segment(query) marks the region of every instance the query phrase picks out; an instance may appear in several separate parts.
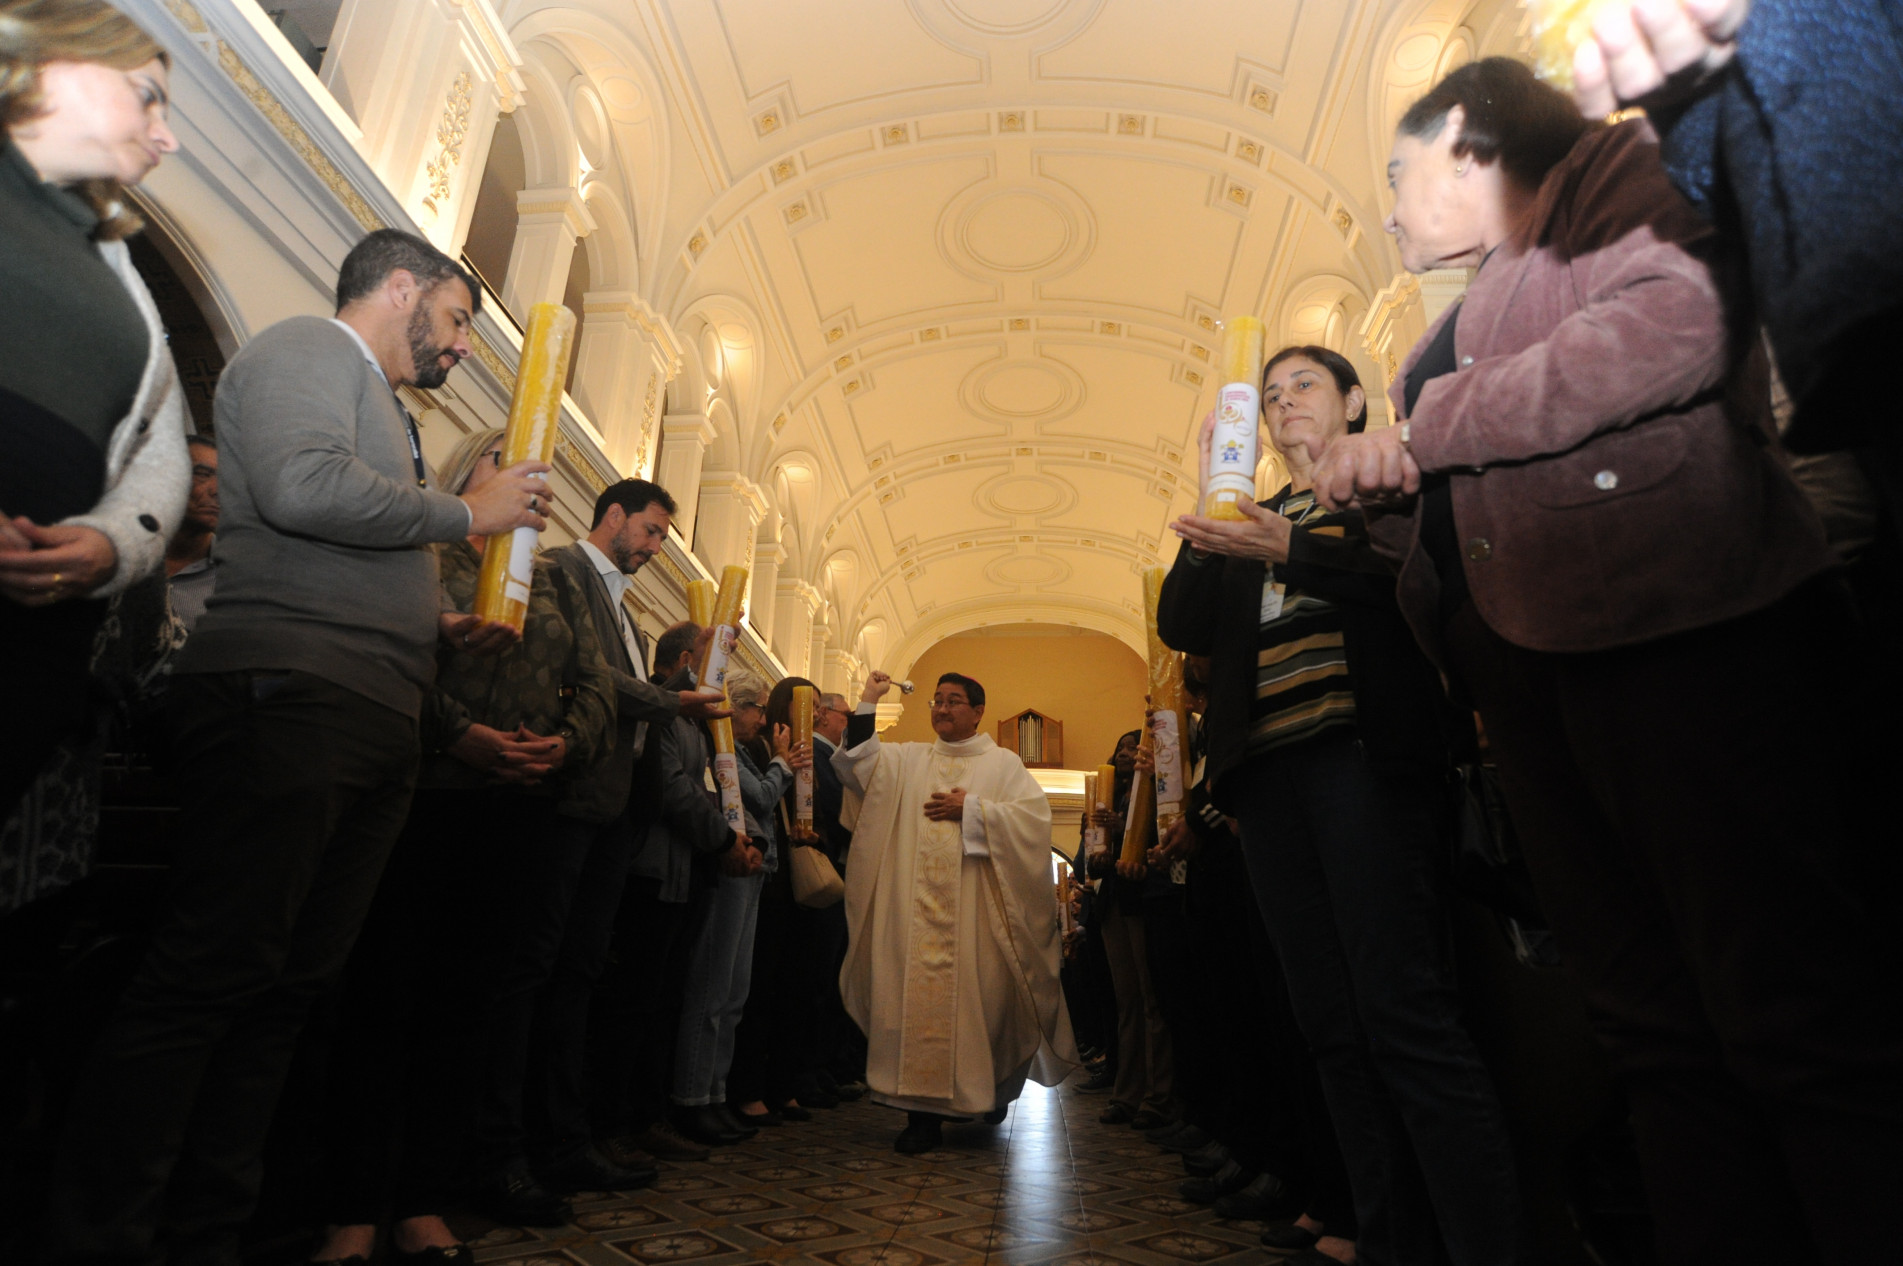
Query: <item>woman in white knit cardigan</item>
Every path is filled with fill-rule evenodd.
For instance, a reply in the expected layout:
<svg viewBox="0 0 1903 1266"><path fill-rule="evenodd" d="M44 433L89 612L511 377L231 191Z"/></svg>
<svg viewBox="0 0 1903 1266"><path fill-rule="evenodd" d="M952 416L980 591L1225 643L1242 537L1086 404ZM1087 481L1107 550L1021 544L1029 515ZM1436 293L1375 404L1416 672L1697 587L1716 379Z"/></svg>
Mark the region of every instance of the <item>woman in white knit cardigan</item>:
<svg viewBox="0 0 1903 1266"><path fill-rule="evenodd" d="M122 240L141 226L123 189L141 179L178 145L166 123L169 60L151 37L101 0L0 0L0 218L0 276L18 318L0 367L0 555L0 693L9 697L9 723L0 734L0 814L17 800L57 743L84 723L90 646L109 598L157 570L190 490L182 397L163 326ZM34 348L34 334L77 330L84 337ZM79 266L64 274L47 262L77 253ZM85 234L106 271L89 262L75 233ZM110 407L101 426L100 400Z"/></svg>

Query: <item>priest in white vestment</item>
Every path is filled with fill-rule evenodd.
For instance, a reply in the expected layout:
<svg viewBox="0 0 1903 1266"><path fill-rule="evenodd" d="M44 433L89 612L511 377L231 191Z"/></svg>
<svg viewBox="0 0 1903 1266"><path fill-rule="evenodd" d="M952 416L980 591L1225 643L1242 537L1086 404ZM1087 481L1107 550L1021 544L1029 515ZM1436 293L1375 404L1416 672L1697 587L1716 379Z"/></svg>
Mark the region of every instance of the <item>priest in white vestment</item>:
<svg viewBox="0 0 1903 1266"><path fill-rule="evenodd" d="M985 705L982 685L957 673L941 677L930 705L935 743L881 743L870 715L891 684L886 674L873 672L833 762L847 793L843 821L854 831L845 898L851 940L840 978L843 1006L868 1037L867 1081L873 1100L908 1111L909 1121L896 1146L912 1154L939 1145L942 1120L982 1116L996 1124L1030 1077L1045 1085L1059 1084L1078 1060L1059 981L1060 937L1054 899L1049 799L1017 756L978 732Z"/></svg>

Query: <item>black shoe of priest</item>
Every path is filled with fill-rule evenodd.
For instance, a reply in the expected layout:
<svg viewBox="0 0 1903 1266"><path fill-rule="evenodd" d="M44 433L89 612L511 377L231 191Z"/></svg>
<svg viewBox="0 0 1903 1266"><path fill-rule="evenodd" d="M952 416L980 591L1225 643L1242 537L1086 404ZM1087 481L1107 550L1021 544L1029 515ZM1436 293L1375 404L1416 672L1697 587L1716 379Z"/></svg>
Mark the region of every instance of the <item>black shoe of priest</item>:
<svg viewBox="0 0 1903 1266"><path fill-rule="evenodd" d="M929 1114L912 1112L908 1114L908 1123L898 1136L894 1145L897 1152L908 1155L915 1155L930 1151L940 1146L942 1142L942 1126L939 1118Z"/></svg>

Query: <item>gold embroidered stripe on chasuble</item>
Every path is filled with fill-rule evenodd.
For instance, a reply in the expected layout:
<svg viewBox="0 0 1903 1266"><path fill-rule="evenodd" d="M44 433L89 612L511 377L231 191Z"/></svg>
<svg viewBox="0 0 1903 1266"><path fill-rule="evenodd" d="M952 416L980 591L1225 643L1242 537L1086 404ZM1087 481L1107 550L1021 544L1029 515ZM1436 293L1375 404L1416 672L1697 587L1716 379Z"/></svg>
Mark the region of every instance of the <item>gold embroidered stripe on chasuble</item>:
<svg viewBox="0 0 1903 1266"><path fill-rule="evenodd" d="M943 1099L953 1097L953 1055L955 1031L959 895L964 850L960 823L928 821L919 835L919 854L916 860L910 954L906 967L901 1021L898 1094L910 1097ZM931 794L963 786L969 761L933 755Z"/></svg>

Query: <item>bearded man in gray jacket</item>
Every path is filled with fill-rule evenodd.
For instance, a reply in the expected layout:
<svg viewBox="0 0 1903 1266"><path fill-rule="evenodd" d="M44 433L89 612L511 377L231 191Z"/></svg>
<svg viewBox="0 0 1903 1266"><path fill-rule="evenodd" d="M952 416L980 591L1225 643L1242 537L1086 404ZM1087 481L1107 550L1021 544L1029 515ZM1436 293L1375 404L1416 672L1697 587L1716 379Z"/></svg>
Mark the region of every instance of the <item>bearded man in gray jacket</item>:
<svg viewBox="0 0 1903 1266"><path fill-rule="evenodd" d="M256 336L225 368L214 405L221 452L218 587L177 667L170 706L186 831L164 911L147 956L82 1074L54 1176L51 1245L56 1261L148 1261L161 1239L171 1260L237 1266L239 1233L255 1204L264 1139L308 1008L341 970L407 812L419 757L417 720L439 635L500 647L511 633L442 611L432 543L545 525L547 464L520 462L461 499L431 487L415 424L395 393L400 386L437 387L464 356L481 291L456 263L416 236L380 229L353 248L340 269L337 318L291 317Z"/></svg>

